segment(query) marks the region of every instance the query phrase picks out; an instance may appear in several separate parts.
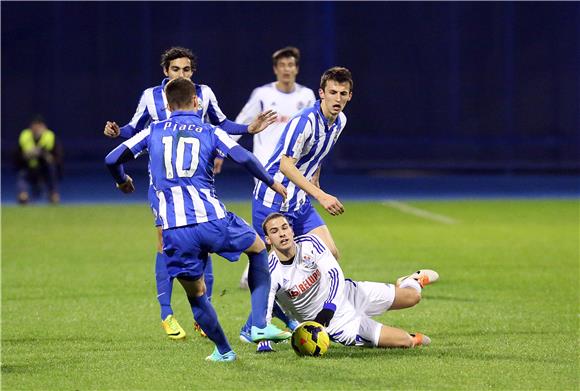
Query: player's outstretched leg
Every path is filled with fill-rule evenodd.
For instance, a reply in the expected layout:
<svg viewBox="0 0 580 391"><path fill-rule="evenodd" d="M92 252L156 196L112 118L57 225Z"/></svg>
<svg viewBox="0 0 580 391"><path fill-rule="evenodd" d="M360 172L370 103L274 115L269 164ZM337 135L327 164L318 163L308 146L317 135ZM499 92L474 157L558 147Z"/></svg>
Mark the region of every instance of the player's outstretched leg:
<svg viewBox="0 0 580 391"><path fill-rule="evenodd" d="M267 308L270 285L270 277L268 265L266 249L262 241L257 234L254 243L245 252L248 256L250 261L249 274L249 285L251 293L252 313L252 321L251 336L253 341L255 342L267 339L275 341L284 340L291 337L291 333L282 330L272 324L266 324L266 318Z"/></svg>
<svg viewBox="0 0 580 391"><path fill-rule="evenodd" d="M177 278L185 290L195 318L207 335L209 339L213 341L216 345L214 352L205 359L212 361L235 361L236 355L231 348L220 324L215 310L205 294L205 286L203 278L193 280L182 278Z"/></svg>
<svg viewBox="0 0 580 391"><path fill-rule="evenodd" d="M431 341L430 338L423 334L418 333L410 334L401 329L382 325L378 343L378 347L385 348L410 348L418 346L424 346L429 345Z"/></svg>
<svg viewBox="0 0 580 391"><path fill-rule="evenodd" d="M421 269L410 275L401 277L396 280L396 285L400 287L403 282L407 279L411 279L417 281L422 288L429 284L435 283L439 279L439 275L436 271L428 269Z"/></svg>
<svg viewBox="0 0 580 391"><path fill-rule="evenodd" d="M432 270L424 269L425 270L420 270L408 276L405 276L398 279L395 289L395 295L394 300L389 310L394 310L408 308L417 304L421 299L421 295L423 287L429 284L436 282L439 278L438 273Z"/></svg>
<svg viewBox="0 0 580 391"><path fill-rule="evenodd" d="M167 335L170 339L182 339L186 337L186 333L173 315L173 312L171 306L171 302L173 279L168 275L164 253L156 253L156 265L155 270L157 294L157 298L160 305L161 312L162 326Z"/></svg>

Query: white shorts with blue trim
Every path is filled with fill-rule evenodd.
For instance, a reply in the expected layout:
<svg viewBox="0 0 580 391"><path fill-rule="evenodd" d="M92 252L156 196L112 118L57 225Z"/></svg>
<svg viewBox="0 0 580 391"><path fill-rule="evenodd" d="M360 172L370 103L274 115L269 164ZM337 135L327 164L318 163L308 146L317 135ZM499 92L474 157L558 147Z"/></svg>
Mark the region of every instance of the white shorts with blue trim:
<svg viewBox="0 0 580 391"><path fill-rule="evenodd" d="M392 306L395 296L395 286L391 284L364 281L362 282L346 279L345 292L349 303L355 309L344 312L337 312L331 322L327 330L333 341L349 346L363 346L376 347L378 345L382 324L372 319L371 316L381 315L388 310Z"/></svg>

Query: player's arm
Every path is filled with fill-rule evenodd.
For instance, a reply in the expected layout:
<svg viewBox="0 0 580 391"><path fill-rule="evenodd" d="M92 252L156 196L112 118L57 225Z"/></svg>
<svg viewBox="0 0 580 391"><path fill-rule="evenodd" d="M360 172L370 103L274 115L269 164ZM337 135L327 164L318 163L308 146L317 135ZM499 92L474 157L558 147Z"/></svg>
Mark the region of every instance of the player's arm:
<svg viewBox="0 0 580 391"><path fill-rule="evenodd" d="M280 163L280 171L292 182L297 186L316 199L330 214L334 216L342 214L344 212L344 208L341 202L334 196L325 192L318 186L317 186L310 181L300 172L296 166L297 158L285 155L282 155Z"/></svg>
<svg viewBox="0 0 580 391"><path fill-rule="evenodd" d="M272 317L272 312L274 303L276 299L276 294L280 288L281 284L281 275L276 263L275 259L272 263L269 260L269 267L271 280L271 284L269 294L268 304L266 317L266 321L270 324Z"/></svg>
<svg viewBox="0 0 580 391"><path fill-rule="evenodd" d="M228 120L219 107L216 96L208 86L206 93L207 97L209 100L207 114L211 124L218 126L223 129L227 133L231 135L255 134L260 132L276 121L277 117L277 113L271 110L258 114L248 125L238 123Z"/></svg>
<svg viewBox="0 0 580 391"><path fill-rule="evenodd" d="M253 154L242 147L234 141L221 129L217 128L214 133L217 138L217 148L219 152L228 157L235 162L241 165L255 177L259 180L267 184L272 190L286 198L286 188L278 182L275 182L271 175L267 172L259 161Z"/></svg>
<svg viewBox="0 0 580 391"><path fill-rule="evenodd" d="M147 127L151 120L151 116L148 111L145 96L147 92L145 90L140 99L136 111L130 122L123 127L119 127L117 123L112 121L107 121L104 130L105 135L112 138L120 137L128 139Z"/></svg>
<svg viewBox="0 0 580 391"><path fill-rule="evenodd" d="M259 89L254 89L247 102L242 109L234 121L239 124L244 124L248 125L260 114L263 108L263 103L259 96ZM231 138L237 141L243 136L241 135L235 135Z"/></svg>
<svg viewBox="0 0 580 391"><path fill-rule="evenodd" d="M332 319L336 311L338 303L342 303L344 294L345 282L343 273L338 263L328 248L326 247L321 239L313 235L309 235L316 243L315 247L324 248L323 252L316 257L316 262L323 277L329 280L329 284L330 288L328 296L325 300L321 311L319 312L314 320L315 321L327 327Z"/></svg>
<svg viewBox="0 0 580 391"><path fill-rule="evenodd" d="M135 190L132 179L130 176L125 173L123 164L136 158L144 151L147 149L150 132L150 127L137 134L118 146L106 156L105 163L111 174L115 180L118 189L124 193L130 193Z"/></svg>

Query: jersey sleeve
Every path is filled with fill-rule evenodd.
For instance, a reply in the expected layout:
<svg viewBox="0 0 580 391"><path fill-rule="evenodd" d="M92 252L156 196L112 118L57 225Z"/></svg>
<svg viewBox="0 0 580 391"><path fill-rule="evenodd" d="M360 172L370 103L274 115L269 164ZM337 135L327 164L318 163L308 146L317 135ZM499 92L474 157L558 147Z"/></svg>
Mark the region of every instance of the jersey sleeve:
<svg viewBox="0 0 580 391"><path fill-rule="evenodd" d="M245 124L249 124L260 114L263 109L263 104L259 96L258 89L254 89L248 101L242 109L236 118L235 122Z"/></svg>
<svg viewBox="0 0 580 391"><path fill-rule="evenodd" d="M283 154L287 156L299 159L301 155L307 140L312 134L312 125L307 116L299 116L292 119L287 125L283 134L284 140L284 145Z"/></svg>
<svg viewBox="0 0 580 391"><path fill-rule="evenodd" d="M271 284L269 294L267 312L266 317L266 321L270 324L272 317L273 306L276 298L276 294L280 288L282 283L282 278L278 260L274 257L270 255L268 262L269 269L271 280Z"/></svg>
<svg viewBox="0 0 580 391"><path fill-rule="evenodd" d="M234 147L240 145L230 137L226 132L219 128L216 128L214 132L214 145L220 157L226 157L229 151Z"/></svg>
<svg viewBox="0 0 580 391"><path fill-rule="evenodd" d="M342 302L345 289L345 282L343 273L338 263L330 251L326 246L321 239L313 235L308 235L313 242L314 247L321 250L316 258L317 265L322 275L329 280L329 293L323 304L323 308L328 308L336 312L337 304Z"/></svg>
<svg viewBox="0 0 580 391"><path fill-rule="evenodd" d="M142 94L140 99L135 113L132 118L130 122L124 126L120 128L120 136L127 139L131 137L146 128L150 123L152 118L148 110L146 102L147 89Z"/></svg>
<svg viewBox="0 0 580 391"><path fill-rule="evenodd" d="M208 101L208 105L207 114L209 122L213 125L219 125L227 119L226 115L222 111L219 106L217 99L212 89L208 86L205 92L205 97Z"/></svg>
<svg viewBox="0 0 580 391"><path fill-rule="evenodd" d="M124 142L123 143L131 152L136 159L139 155L148 150L149 140L150 139L151 127L149 126L132 137Z"/></svg>

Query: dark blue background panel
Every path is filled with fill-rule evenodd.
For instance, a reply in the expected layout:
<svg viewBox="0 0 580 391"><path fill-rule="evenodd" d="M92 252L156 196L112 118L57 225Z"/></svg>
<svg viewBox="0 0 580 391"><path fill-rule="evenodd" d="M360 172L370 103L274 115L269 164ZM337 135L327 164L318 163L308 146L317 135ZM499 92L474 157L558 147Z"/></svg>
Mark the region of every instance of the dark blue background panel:
<svg viewBox="0 0 580 391"><path fill-rule="evenodd" d="M163 77L159 63L160 53L174 45L190 47L199 57L199 69L193 80L212 86L227 117L233 120L255 87L273 80L270 53L285 45L296 45L303 51L299 82L316 90L322 71L336 64L351 68L355 81L353 100L345 110L350 122L328 165L330 170L422 169L445 168L510 170L525 169L578 170L580 166L580 3L438 2L371 2L367 3L333 2L174 2L2 2L2 137L3 167L7 165L20 130L26 126L31 115L41 112L64 142L67 165L94 166L117 143L101 136L105 120L114 120L123 125L131 118L142 90L159 83Z"/></svg>

